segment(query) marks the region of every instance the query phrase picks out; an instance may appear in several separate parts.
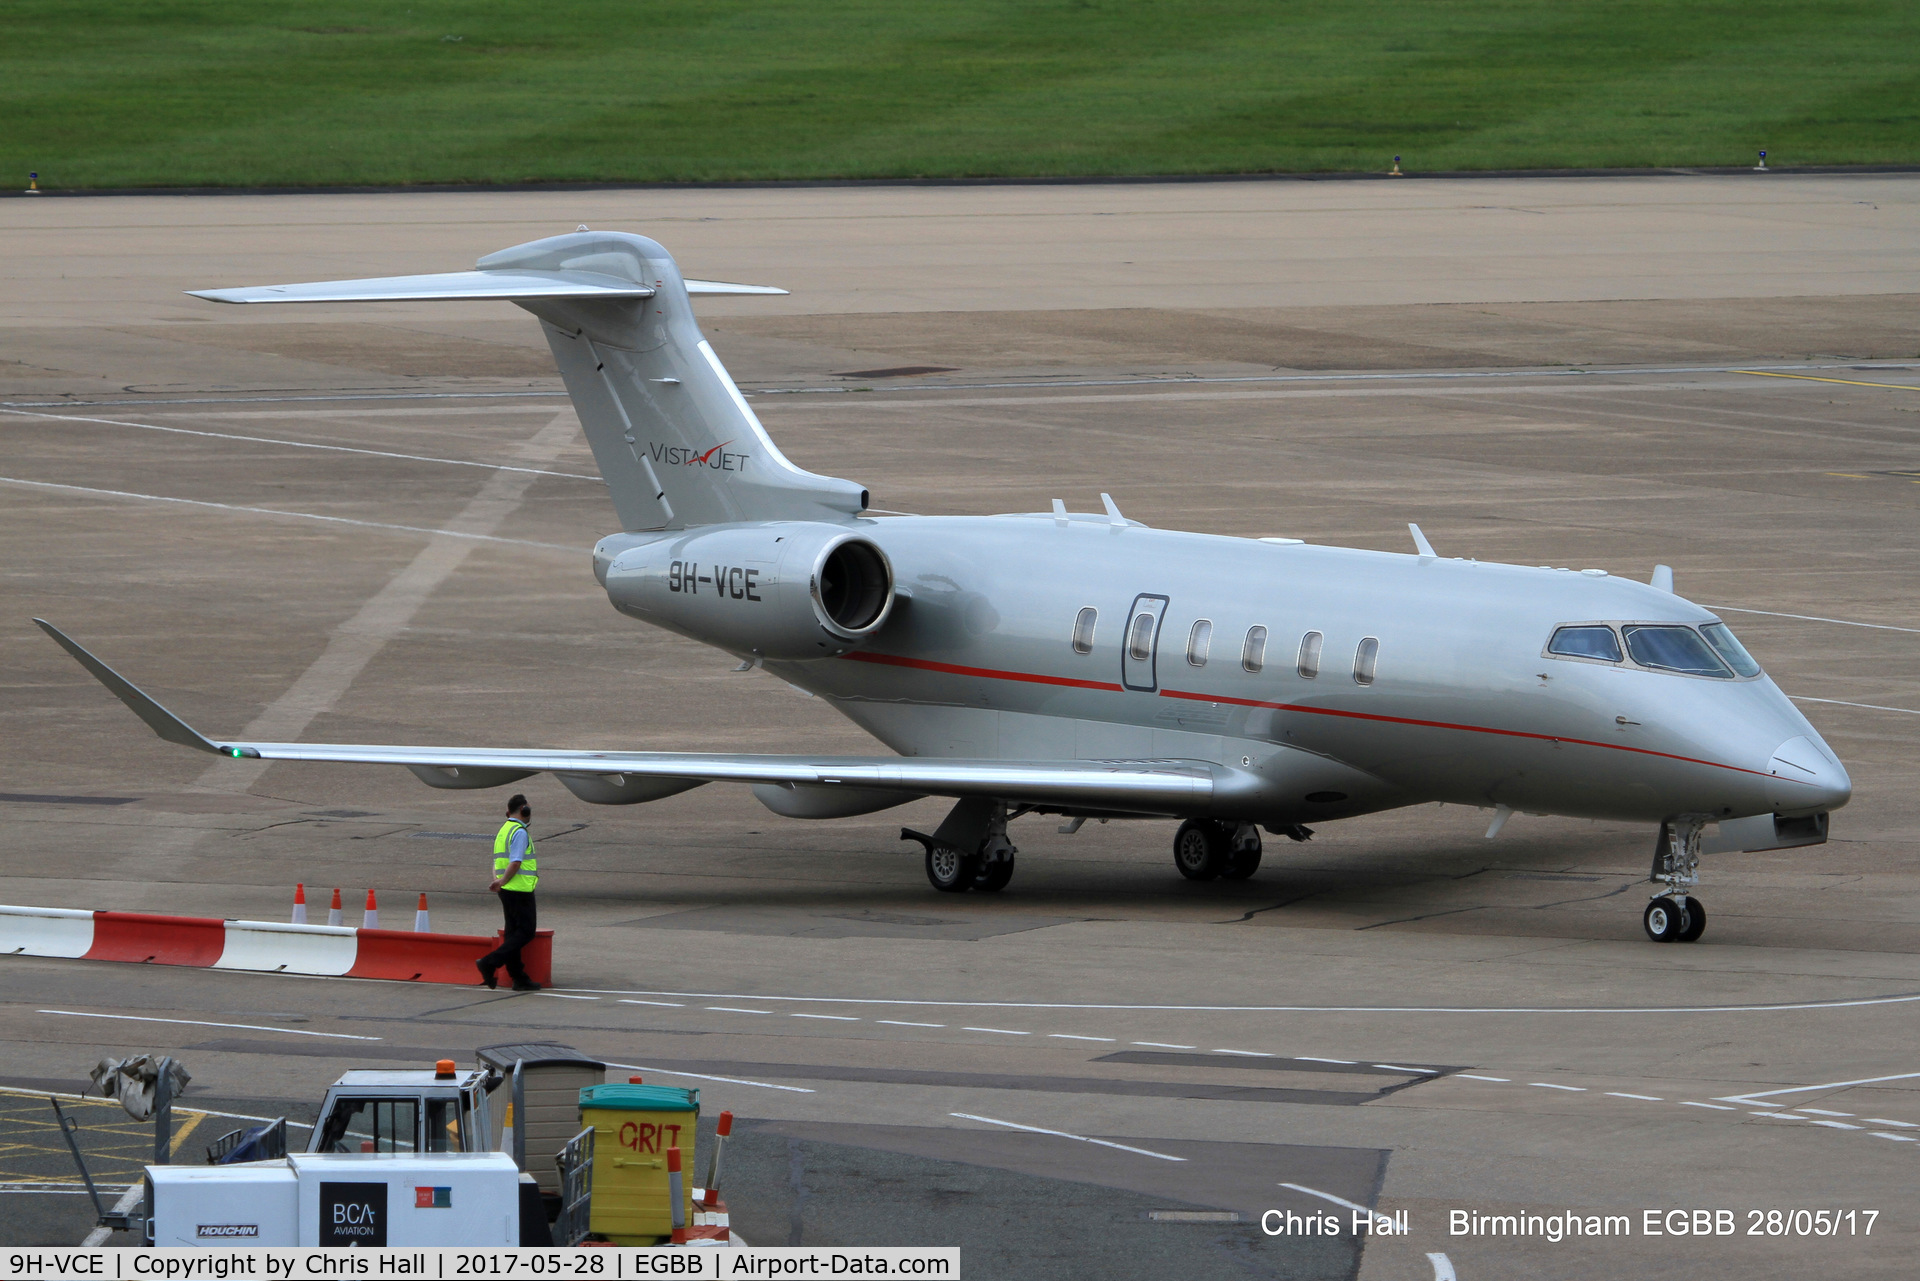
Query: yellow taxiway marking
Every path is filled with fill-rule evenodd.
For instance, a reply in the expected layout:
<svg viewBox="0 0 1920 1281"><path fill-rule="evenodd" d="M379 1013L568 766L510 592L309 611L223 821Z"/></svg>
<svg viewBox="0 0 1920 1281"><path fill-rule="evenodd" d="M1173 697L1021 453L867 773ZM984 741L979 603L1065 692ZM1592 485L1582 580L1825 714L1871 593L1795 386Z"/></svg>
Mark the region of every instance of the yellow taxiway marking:
<svg viewBox="0 0 1920 1281"><path fill-rule="evenodd" d="M1752 376L1783 378L1828 383L1920 391L1920 386L1828 378L1806 375L1765 371L1743 370L1735 370L1731 372Z"/></svg>

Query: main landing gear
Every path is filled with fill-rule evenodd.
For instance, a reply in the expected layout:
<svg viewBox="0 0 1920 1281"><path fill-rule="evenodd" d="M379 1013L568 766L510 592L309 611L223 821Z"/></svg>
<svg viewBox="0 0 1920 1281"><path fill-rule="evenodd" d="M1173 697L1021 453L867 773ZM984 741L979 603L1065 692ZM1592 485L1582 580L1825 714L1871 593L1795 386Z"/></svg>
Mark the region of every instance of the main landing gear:
<svg viewBox="0 0 1920 1281"><path fill-rule="evenodd" d="M1687 815L1662 825L1655 851L1650 880L1665 887L1650 900L1643 915L1643 924L1649 938L1656 942L1695 942L1703 935L1707 918L1703 904L1691 892L1698 882L1698 866L1701 839L1707 820L1705 816Z"/></svg>
<svg viewBox="0 0 1920 1281"><path fill-rule="evenodd" d="M1005 803L978 799L961 800L933 835L902 828L901 839L918 841L925 849L925 872L932 887L941 892L962 893L970 890L991 893L1004 889L1013 877L1017 849L1005 834L1010 814Z"/></svg>
<svg viewBox="0 0 1920 1281"><path fill-rule="evenodd" d="M1261 863L1262 845L1259 828L1251 823L1235 823L1201 819L1187 819L1177 830L1173 845L1174 863L1181 875L1189 880L1202 881L1216 879L1243 880L1252 876Z"/></svg>

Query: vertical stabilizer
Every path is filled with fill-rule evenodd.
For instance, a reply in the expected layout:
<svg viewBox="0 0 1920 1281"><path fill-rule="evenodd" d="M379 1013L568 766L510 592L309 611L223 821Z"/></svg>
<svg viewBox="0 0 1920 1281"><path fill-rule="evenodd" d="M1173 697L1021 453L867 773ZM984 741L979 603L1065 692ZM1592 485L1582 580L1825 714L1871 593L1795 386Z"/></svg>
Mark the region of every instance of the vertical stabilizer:
<svg viewBox="0 0 1920 1281"><path fill-rule="evenodd" d="M754 520L843 520L866 507L866 493L858 483L804 472L782 454L752 411L696 324L685 283L671 255L654 240L624 233L584 232L535 241L487 256L476 265L480 271L589 273L652 288L651 297L516 297L516 303L538 316L625 530L636 531Z"/></svg>

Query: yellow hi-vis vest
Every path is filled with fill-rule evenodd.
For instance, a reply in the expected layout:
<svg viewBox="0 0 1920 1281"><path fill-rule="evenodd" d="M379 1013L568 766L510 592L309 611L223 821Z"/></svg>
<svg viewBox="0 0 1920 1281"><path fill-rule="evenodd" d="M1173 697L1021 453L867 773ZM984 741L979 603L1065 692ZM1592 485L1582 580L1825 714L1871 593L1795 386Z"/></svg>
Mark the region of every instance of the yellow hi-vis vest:
<svg viewBox="0 0 1920 1281"><path fill-rule="evenodd" d="M534 844L529 831L526 852L521 862L521 871L499 887L504 890L532 892L535 888L538 880ZM513 831L525 828L518 820L508 819L496 835L494 847L494 871L496 877L503 876L512 863L507 854Z"/></svg>

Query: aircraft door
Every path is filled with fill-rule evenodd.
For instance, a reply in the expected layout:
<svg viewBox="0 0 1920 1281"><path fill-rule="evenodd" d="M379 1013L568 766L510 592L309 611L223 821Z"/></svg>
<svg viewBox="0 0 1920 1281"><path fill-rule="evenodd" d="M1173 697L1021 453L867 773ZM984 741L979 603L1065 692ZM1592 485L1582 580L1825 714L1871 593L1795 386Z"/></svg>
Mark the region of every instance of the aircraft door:
<svg viewBox="0 0 1920 1281"><path fill-rule="evenodd" d="M1123 686L1130 690L1153 692L1157 687L1156 659L1159 634L1168 603L1167 596L1142 594L1134 599L1122 639Z"/></svg>

